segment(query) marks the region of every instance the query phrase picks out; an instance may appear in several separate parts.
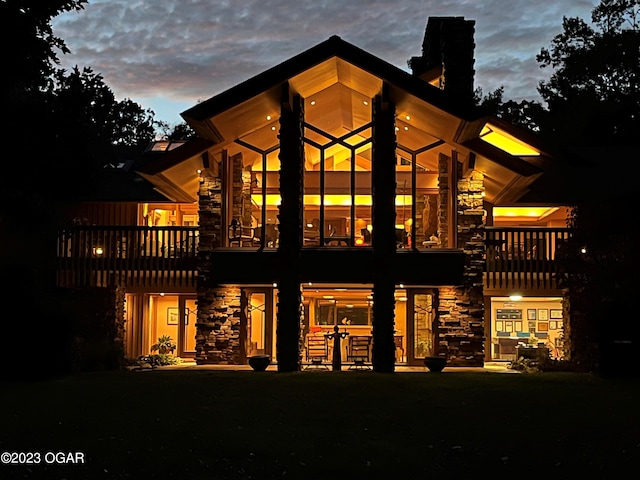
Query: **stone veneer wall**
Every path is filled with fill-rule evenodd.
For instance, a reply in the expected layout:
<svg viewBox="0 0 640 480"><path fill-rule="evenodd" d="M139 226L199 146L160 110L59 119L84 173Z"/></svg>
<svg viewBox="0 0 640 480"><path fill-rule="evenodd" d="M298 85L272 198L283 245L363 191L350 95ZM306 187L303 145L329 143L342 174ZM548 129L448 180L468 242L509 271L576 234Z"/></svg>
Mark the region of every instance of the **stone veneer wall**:
<svg viewBox="0 0 640 480"><path fill-rule="evenodd" d="M483 176L480 172L473 172L470 176L457 182L457 247L463 249L466 255L465 269L462 285L439 288L438 319L438 354L447 357L449 366L482 366L484 361L484 309L483 286L484 256L484 225L483 218L484 212L482 208ZM439 163L440 208L439 221L439 231L442 243L446 246L448 217L446 196L449 158L442 156Z"/></svg>
<svg viewBox="0 0 640 480"><path fill-rule="evenodd" d="M198 292L198 321L196 339L196 363L201 364L241 364L240 332L241 318L243 314L241 306L241 290L237 287L220 287L204 289ZM207 308L200 308L201 304Z"/></svg>
<svg viewBox="0 0 640 480"><path fill-rule="evenodd" d="M223 245L222 210L222 187L220 178L205 175L201 180L199 192L199 209L200 231L198 254L197 303L198 307L196 339L196 363L201 364L238 364L241 360L240 338L241 310L241 290L235 287L213 286L208 284L212 264L211 255L214 248ZM242 189L238 188L236 197L241 198ZM237 162L234 161L234 177ZM241 161L239 173L241 178ZM234 187L234 198L236 192Z"/></svg>

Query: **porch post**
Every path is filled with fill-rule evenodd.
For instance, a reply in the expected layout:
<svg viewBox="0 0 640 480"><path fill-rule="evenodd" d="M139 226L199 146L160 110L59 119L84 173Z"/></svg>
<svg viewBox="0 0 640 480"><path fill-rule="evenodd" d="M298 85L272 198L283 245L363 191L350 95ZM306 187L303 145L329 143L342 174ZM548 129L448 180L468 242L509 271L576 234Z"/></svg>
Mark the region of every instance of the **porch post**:
<svg viewBox="0 0 640 480"><path fill-rule="evenodd" d="M288 84L283 85L280 122L280 185L281 203L279 207L279 243L277 252L281 266L278 281L277 327L276 334L276 354L278 371L283 372L300 371L302 357L301 342L301 317L302 299L300 285L300 252L302 240L304 149L303 138L303 120L304 116L303 101L299 95L292 95Z"/></svg>
<svg viewBox="0 0 640 480"><path fill-rule="evenodd" d="M388 99L388 86L384 83L382 94L374 99L372 116L373 120L373 142L372 183L373 197L372 214L374 227L372 237L374 263L373 298L373 371L393 373L395 365L395 348L394 335L395 279L393 275L393 260L396 253L395 230L395 193L396 189L395 172L396 139L395 130L395 105Z"/></svg>

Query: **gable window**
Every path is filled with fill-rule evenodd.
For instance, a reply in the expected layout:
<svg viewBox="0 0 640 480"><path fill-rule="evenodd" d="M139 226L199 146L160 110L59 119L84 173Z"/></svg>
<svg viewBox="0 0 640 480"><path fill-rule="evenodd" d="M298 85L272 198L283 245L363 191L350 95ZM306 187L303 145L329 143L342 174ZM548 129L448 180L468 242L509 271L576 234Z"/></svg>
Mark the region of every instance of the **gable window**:
<svg viewBox="0 0 640 480"><path fill-rule="evenodd" d="M321 95L308 100L304 128L305 156L304 189L304 224L303 245L307 247L371 246L372 229L372 210L371 170L372 136L370 99L341 85L337 84ZM348 105L351 115L343 111Z"/></svg>

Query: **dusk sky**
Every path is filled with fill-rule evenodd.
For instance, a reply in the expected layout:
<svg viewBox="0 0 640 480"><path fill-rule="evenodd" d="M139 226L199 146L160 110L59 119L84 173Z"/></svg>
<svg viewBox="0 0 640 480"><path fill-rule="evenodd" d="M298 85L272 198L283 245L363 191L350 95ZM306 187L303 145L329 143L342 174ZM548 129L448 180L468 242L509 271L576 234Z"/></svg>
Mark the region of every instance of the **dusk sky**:
<svg viewBox="0 0 640 480"><path fill-rule="evenodd" d="M421 55L421 46L428 16L462 16L475 22L475 85L487 93L503 85L506 99L539 100L536 86L551 73L540 67L534 58L541 48L549 46L553 36L560 32L563 16L590 19L592 10L599 0L558 0L539 2L527 0L160 0L91 0L85 9L56 17L53 21L54 33L65 41L72 53L60 56L63 68L90 66L95 73L100 73L119 99L128 98L155 112L155 118L173 125L181 122L180 112L278 64L335 35L406 71L408 58Z"/></svg>

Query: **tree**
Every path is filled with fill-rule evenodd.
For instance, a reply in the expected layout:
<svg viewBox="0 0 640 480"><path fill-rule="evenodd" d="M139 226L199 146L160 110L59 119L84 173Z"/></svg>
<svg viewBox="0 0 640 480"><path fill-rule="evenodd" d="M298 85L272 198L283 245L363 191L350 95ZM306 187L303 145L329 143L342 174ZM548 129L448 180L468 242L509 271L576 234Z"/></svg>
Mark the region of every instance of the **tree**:
<svg viewBox="0 0 640 480"><path fill-rule="evenodd" d="M5 120L5 135L13 153L5 156L0 183L0 276L8 281L4 289L6 310L1 320L5 336L10 339L5 355L21 360L0 373L4 376L56 373L69 367L70 340L78 333L78 301L54 288L56 262L55 249L60 216L58 200L71 201L86 197L92 190L91 181L105 164L113 160L116 146L139 148L153 137L153 114L128 99L118 102L101 77L88 69L67 72L57 69L58 53L69 52L63 40L53 35L50 21L61 12L82 10L88 0L5 0L0 3L0 29L5 50L3 74L0 81ZM94 303L89 313L97 313Z"/></svg>
<svg viewBox="0 0 640 480"><path fill-rule="evenodd" d="M570 314L565 326L565 352L573 362L605 374L620 373L637 375L633 360L640 350L637 321L628 315L635 309L636 274L640 265L636 242L630 227L640 221L640 215L630 206L637 196L638 187L625 179L624 161L638 159L637 135L640 130L640 0L602 0L592 12L590 25L580 18L563 18L563 31L552 39L550 48L543 48L537 58L542 67L554 68L549 81L539 83L539 92L549 105L542 126L543 134L562 144L569 153L582 146L582 153L573 156L580 168L571 167L573 176L565 179L590 186L582 190L568 223L573 233L560 258ZM603 176L603 171L617 168L618 177L609 181ZM576 180L577 170L582 170L583 178ZM602 168L584 168L591 164Z"/></svg>
<svg viewBox="0 0 640 480"><path fill-rule="evenodd" d="M85 67L82 71L77 66L69 73L61 69L54 73L52 89L47 104L48 124L53 124L57 127L42 134L48 138L49 152L47 161L55 167L57 181L54 187L54 197L63 200L83 199L94 190L93 182L105 166L113 163L121 147L128 147L134 151L142 152L153 138L156 123L151 110L145 110L138 104L129 99L117 101L113 92L105 83L102 76L93 72L91 68Z"/></svg>
<svg viewBox="0 0 640 480"><path fill-rule="evenodd" d="M58 51L65 53L69 51L62 39L53 35L50 20L63 12L82 10L89 0L52 0L44 1L22 0L3 0L0 4L0 37L5 48L3 54L4 72L1 77L3 99L13 104L25 100L25 96L47 89L49 76L58 62Z"/></svg>
<svg viewBox="0 0 640 480"><path fill-rule="evenodd" d="M548 105L549 115L545 130L566 142L571 142L595 145L606 145L610 143L632 145L637 141L637 133L640 129L640 0L602 0L592 12L592 25L579 18L563 18L563 31L554 37L549 48L543 48L536 58L543 68L550 67L554 69L550 79L539 84L539 92Z"/></svg>
<svg viewBox="0 0 640 480"><path fill-rule="evenodd" d="M482 88L478 87L474 92L474 100L477 105L485 110L487 114L494 115L510 123L527 129L533 132L539 132L541 123L543 120L546 112L543 106L539 102L526 100L518 102L511 100L504 102L503 98L504 92L504 87L502 86L484 96Z"/></svg>

